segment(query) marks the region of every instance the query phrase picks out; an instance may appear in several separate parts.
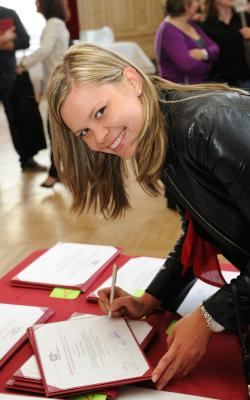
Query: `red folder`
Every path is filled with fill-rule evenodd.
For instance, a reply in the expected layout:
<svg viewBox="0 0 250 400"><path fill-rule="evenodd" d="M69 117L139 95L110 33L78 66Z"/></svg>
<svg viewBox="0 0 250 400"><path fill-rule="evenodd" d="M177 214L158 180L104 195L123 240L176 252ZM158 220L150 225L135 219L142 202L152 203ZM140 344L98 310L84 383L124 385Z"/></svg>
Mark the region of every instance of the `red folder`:
<svg viewBox="0 0 250 400"><path fill-rule="evenodd" d="M87 281L85 281L78 285L61 285L55 282L52 282L49 284L41 282L34 282L24 281L19 279L18 275L15 276L11 278L11 284L12 286L32 288L39 289L47 289L51 290L55 287L64 287L79 290L81 290L83 293L87 291L103 273L117 257L121 252L122 250L121 248L117 248L117 250L112 257L99 268ZM40 254L42 256L46 251L46 250ZM29 264L24 266L24 268L28 267ZM32 262L35 260L33 259L30 261Z"/></svg>
<svg viewBox="0 0 250 400"><path fill-rule="evenodd" d="M27 333L25 333L15 344L3 357L4 358L0 359L0 368L8 361L23 344L27 341L28 337ZM42 307L40 308L44 310L44 313L41 318L36 321L36 323L42 323L47 321L54 313L50 308L44 307Z"/></svg>
<svg viewBox="0 0 250 400"><path fill-rule="evenodd" d="M84 386L80 386L64 389L53 386L47 384L43 368L41 361L39 350L36 339L36 330L43 326L41 325L36 325L28 329L29 339L38 363L38 365L42 378L45 393L47 397L58 396L67 396L73 394L79 394L85 392L98 391L100 392L107 388L119 386L132 383L145 381L151 379L153 369L149 363L146 359L145 354L141 353L148 367L147 371L141 376L135 376L131 378L122 379L115 381L110 381L103 383L98 383Z"/></svg>
<svg viewBox="0 0 250 400"><path fill-rule="evenodd" d="M20 381L17 379L12 378L7 381L5 385L7 389L25 392L38 394L43 395L45 394L43 385L42 380L38 383L33 382L24 382ZM107 396L107 400L112 400L116 399L117 395L118 394L116 390L111 389L108 389L100 391L96 392L95 390L95 394L101 394Z"/></svg>
<svg viewBox="0 0 250 400"><path fill-rule="evenodd" d="M15 26L13 18L9 17L11 18L0 19L0 32L3 33L7 30Z"/></svg>

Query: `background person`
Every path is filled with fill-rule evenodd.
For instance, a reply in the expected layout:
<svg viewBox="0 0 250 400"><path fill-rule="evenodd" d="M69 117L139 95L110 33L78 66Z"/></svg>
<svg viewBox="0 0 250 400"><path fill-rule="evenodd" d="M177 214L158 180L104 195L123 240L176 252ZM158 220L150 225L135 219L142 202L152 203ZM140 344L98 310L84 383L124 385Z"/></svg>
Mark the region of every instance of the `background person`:
<svg viewBox="0 0 250 400"><path fill-rule="evenodd" d="M155 52L157 56L157 62L158 72L160 76L171 81L179 83L200 83L206 81L210 70L219 53L219 48L192 19L195 16L199 6L199 1L195 0L166 0L165 7L165 13L166 17L156 32L155 43Z"/></svg>
<svg viewBox="0 0 250 400"><path fill-rule="evenodd" d="M15 149L18 153L22 171L30 171L39 172L47 169L39 164L32 158L37 152L47 147L46 145L41 118L33 116L32 125L28 125L23 129L23 125L20 122L19 108L13 99L14 93L16 89L16 64L15 51L21 49L25 49L29 47L29 37L20 19L15 11L4 7L0 6L0 20L4 20L10 17L13 21L13 27L0 34L0 101L2 101L7 118L13 144ZM27 125L27 115L31 116L28 109L25 116ZM24 99L26 93L23 93L23 101L28 99ZM38 106L33 104L33 109ZM37 128L33 131L31 128Z"/></svg>
<svg viewBox="0 0 250 400"><path fill-rule="evenodd" d="M209 37L211 37L218 45L220 49L220 53L218 59L211 70L210 77L213 81L224 82L237 87L241 87L246 89L250 89L250 73L247 64L245 55L244 40L246 39L250 39L250 27L242 27L240 15L234 10L233 4L233 0L206 0L206 19L202 25L203 28ZM246 12L246 19L249 26L250 23L250 17Z"/></svg>
<svg viewBox="0 0 250 400"><path fill-rule="evenodd" d="M69 32L66 26L65 22L69 17L67 4L65 0L36 0L37 11L41 13L46 18L46 25L42 33L40 46L39 49L29 56L23 58L21 63L17 68L17 73L21 74L26 70L41 62L43 67L44 79L44 86L46 87L49 76L52 70L57 63L62 60L64 54L69 45ZM58 175L54 163L52 151L51 153L51 165L49 170L49 174L45 181L40 185L51 189L58 180ZM50 138L50 126L48 120L48 132Z"/></svg>

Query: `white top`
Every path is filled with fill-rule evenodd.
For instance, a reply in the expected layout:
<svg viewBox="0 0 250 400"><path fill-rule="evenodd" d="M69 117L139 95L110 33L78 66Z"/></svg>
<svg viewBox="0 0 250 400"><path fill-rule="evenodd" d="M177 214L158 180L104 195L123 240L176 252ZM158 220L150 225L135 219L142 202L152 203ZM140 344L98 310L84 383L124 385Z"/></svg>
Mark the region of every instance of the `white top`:
<svg viewBox="0 0 250 400"><path fill-rule="evenodd" d="M30 55L23 58L22 63L25 68L28 69L41 62L42 64L44 75L44 81L46 85L50 75L55 65L63 59L64 54L68 47L69 43L69 32L64 21L58 18L54 17L48 19L45 27L42 33L40 47L35 52Z"/></svg>

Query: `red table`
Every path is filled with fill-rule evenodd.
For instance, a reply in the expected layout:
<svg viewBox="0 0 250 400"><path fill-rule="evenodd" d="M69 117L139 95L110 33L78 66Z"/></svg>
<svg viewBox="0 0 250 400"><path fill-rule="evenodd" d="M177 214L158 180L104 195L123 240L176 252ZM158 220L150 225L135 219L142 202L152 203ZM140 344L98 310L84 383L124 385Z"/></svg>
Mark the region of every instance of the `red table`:
<svg viewBox="0 0 250 400"><path fill-rule="evenodd" d="M209 344L209 348L206 355L191 374L180 379L174 379L165 389L170 391L215 398L222 400L247 400L248 398L246 386L243 379L241 356L239 344L234 336L228 333L223 332L213 336ZM49 322L57 321L66 319L74 312L101 314L98 305L86 301L85 297L90 292L112 273L110 265L102 276L96 282L93 288L84 294L82 294L75 300L49 298L50 290L15 287L10 286L10 279L36 258L42 254L45 250L39 250L32 254L0 279L0 302L7 303L50 307L56 312ZM5 383L20 366L30 357L32 353L30 345L27 342L3 367L0 371L0 392L14 393L5 390ZM167 312L162 318L161 326L158 333L149 346L146 351L147 356L154 366L166 349L166 339L165 332L166 328L174 316ZM131 257L124 255L119 255L116 261L118 265L121 265ZM141 386L153 388L153 384L144 382Z"/></svg>

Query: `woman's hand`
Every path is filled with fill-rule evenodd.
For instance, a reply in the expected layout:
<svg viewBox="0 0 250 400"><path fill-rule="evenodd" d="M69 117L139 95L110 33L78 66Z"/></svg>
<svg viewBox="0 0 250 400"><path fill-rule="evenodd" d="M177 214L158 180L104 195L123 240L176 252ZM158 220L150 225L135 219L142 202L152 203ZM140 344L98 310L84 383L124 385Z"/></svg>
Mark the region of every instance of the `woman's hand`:
<svg viewBox="0 0 250 400"><path fill-rule="evenodd" d="M16 38L15 27L11 27L13 28L8 29L4 32L0 32L0 48L1 50L10 51L14 50L14 39Z"/></svg>
<svg viewBox="0 0 250 400"><path fill-rule="evenodd" d="M167 338L168 350L159 362L152 375L152 379L156 384L157 389L161 390L175 375L180 374L187 375L197 364L205 353L207 348L208 343L212 333L208 329L206 322L199 309L198 309L184 317L175 324Z"/></svg>
<svg viewBox="0 0 250 400"><path fill-rule="evenodd" d="M99 300L98 301L99 305L103 312L107 313L111 307L112 313L112 317L119 318L117 317L125 316L136 319L141 317L152 312L156 308L160 306L160 302L154 297L147 293L146 293L141 297L136 297L131 295L122 289L118 287L115 288L115 298L111 305L109 300L111 288L105 288L98 291Z"/></svg>
<svg viewBox="0 0 250 400"><path fill-rule="evenodd" d="M20 64L16 66L16 73L19 75L21 75L25 70L24 66L21 64Z"/></svg>
<svg viewBox="0 0 250 400"><path fill-rule="evenodd" d="M204 54L203 49L193 48L195 49L190 49L189 52L189 56L195 59L199 60L203 60L204 58Z"/></svg>

